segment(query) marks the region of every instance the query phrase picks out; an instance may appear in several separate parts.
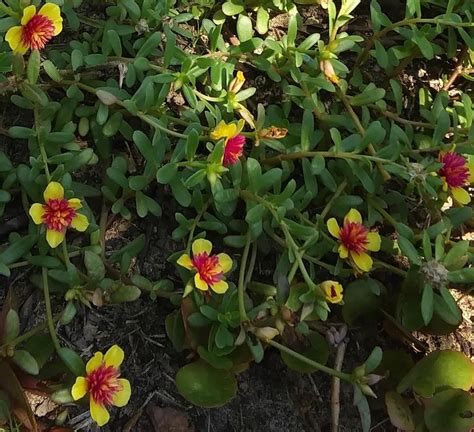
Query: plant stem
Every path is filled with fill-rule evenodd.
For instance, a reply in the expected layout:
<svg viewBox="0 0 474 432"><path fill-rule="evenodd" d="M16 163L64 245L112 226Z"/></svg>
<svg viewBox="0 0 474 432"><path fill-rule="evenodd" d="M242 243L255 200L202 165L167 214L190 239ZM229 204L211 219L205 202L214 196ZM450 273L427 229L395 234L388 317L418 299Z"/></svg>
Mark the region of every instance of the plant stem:
<svg viewBox="0 0 474 432"><path fill-rule="evenodd" d="M2 2L0 0L0 12L3 12L11 17L18 19L19 19L19 15L11 8L6 5Z"/></svg>
<svg viewBox="0 0 474 432"><path fill-rule="evenodd" d="M354 383L352 375L334 369L326 366L314 361L299 353L275 341L266 339L261 339L266 343L281 351L286 353L290 355L296 359L301 361L315 368L332 376L334 376L346 381L352 384Z"/></svg>
<svg viewBox="0 0 474 432"><path fill-rule="evenodd" d="M250 246L252 242L251 235L250 231L248 231L246 237L246 242L242 256L239 274L238 291L238 299L240 319L241 323L249 321L246 311L245 306L245 291L246 285L245 281L246 277L246 266L250 249Z"/></svg>
<svg viewBox="0 0 474 432"><path fill-rule="evenodd" d="M25 260L26 261L22 261L14 263L8 266L9 269L14 269L24 267L32 264L29 261ZM69 253L68 257L71 258L73 258L81 255L82 252L80 251L76 251Z"/></svg>
<svg viewBox="0 0 474 432"><path fill-rule="evenodd" d="M344 180L338 187L332 197L328 202L325 207L321 213L320 217L323 221L324 220L329 212L334 202L341 194L347 186L348 184L346 180Z"/></svg>
<svg viewBox="0 0 474 432"><path fill-rule="evenodd" d="M67 268L68 267L71 265L71 264L67 248L67 243L65 238L64 241L62 243L62 247L64 260Z"/></svg>
<svg viewBox="0 0 474 432"><path fill-rule="evenodd" d="M37 141L41 156L44 166L45 173L48 183L51 181L51 177L48 164L48 159L44 143L42 140L41 128L39 115L39 111L37 106L35 106L34 111L34 120L37 137Z"/></svg>
<svg viewBox="0 0 474 432"><path fill-rule="evenodd" d="M45 303L47 323L50 335L54 345L58 353L61 347L56 333L55 326L55 322L52 314L51 303L48 278L47 269L44 267L42 267L42 273L43 291Z"/></svg>
<svg viewBox="0 0 474 432"><path fill-rule="evenodd" d="M399 268L392 265L379 260L374 260L374 262L375 266L389 270L393 273L394 273L403 277L407 277L407 272L402 269Z"/></svg>

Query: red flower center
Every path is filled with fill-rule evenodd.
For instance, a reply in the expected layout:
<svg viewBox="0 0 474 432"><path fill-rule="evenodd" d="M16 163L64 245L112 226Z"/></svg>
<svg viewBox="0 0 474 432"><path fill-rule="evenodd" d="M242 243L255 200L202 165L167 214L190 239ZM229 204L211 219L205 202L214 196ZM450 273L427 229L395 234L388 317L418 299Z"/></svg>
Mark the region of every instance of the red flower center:
<svg viewBox="0 0 474 432"><path fill-rule="evenodd" d="M464 186L467 182L469 177L469 170L466 159L462 156L454 152L449 152L439 156L440 162L443 163L443 167L439 171L440 176L443 177L450 188L455 188Z"/></svg>
<svg viewBox="0 0 474 432"><path fill-rule="evenodd" d="M241 135L236 135L228 140L225 146L223 162L224 166L227 167L236 163L242 154L244 145L246 140L245 136Z"/></svg>
<svg viewBox="0 0 474 432"><path fill-rule="evenodd" d="M46 16L40 14L36 14L29 20L27 24L23 26L22 40L23 44L33 50L39 50L43 49L48 41L51 40L54 35L55 28L53 22Z"/></svg>
<svg viewBox="0 0 474 432"><path fill-rule="evenodd" d="M339 234L341 243L350 251L354 252L358 254L362 253L367 251L367 247L368 241L367 237L368 231L362 224L354 222L346 222L340 230Z"/></svg>
<svg viewBox="0 0 474 432"><path fill-rule="evenodd" d="M49 230L52 230L62 232L68 227L70 226L73 219L76 214L75 209L71 208L68 201L65 199L50 199L47 203L42 206L45 212L42 217L44 222Z"/></svg>
<svg viewBox="0 0 474 432"><path fill-rule="evenodd" d="M199 274L202 280L206 282L208 285L212 285L218 282L223 278L224 274L220 268L219 263L219 258L215 255L209 255L206 251L193 257L192 261L193 265Z"/></svg>
<svg viewBox="0 0 474 432"><path fill-rule="evenodd" d="M118 370L112 366L107 366L103 364L90 373L87 377L88 390L93 400L97 403L106 406L112 404L113 396L118 392L122 390L122 386L118 383L118 378L120 375Z"/></svg>
<svg viewBox="0 0 474 432"><path fill-rule="evenodd" d="M337 297L337 293L335 288L334 285L331 285L330 290L330 294L331 298L333 298Z"/></svg>

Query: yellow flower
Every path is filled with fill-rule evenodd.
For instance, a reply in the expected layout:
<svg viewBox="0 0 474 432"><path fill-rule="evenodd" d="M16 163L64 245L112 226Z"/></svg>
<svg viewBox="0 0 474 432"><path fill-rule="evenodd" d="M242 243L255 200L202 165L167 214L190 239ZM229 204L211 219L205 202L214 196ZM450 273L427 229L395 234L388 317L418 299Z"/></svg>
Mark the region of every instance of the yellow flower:
<svg viewBox="0 0 474 432"><path fill-rule="evenodd" d="M235 78L232 80L229 86L228 91L233 93L237 93L242 87L246 80L243 72L242 71L238 71Z"/></svg>
<svg viewBox="0 0 474 432"><path fill-rule="evenodd" d="M222 253L215 255L211 255L212 245L210 241L203 239L196 239L192 245L192 259L188 254L184 254L178 259L177 264L187 269L195 272L194 283L199 290L206 291L210 288L215 292L219 294L225 293L228 288L228 284L224 279L224 275L231 270L233 263L229 255Z"/></svg>
<svg viewBox="0 0 474 432"><path fill-rule="evenodd" d="M331 303L340 303L343 299L343 289L342 285L338 282L330 280L328 280L321 283L320 286L324 293L326 300Z"/></svg>
<svg viewBox="0 0 474 432"><path fill-rule="evenodd" d="M63 27L60 9L58 5L51 3L46 3L37 14L35 5L28 6L24 9L21 21L21 25L10 28L6 34L5 39L9 44L14 53L25 54L29 49L34 50L42 50L50 40L61 32Z"/></svg>
<svg viewBox="0 0 474 432"><path fill-rule="evenodd" d="M443 191L450 191L453 198L456 202L462 205L466 205L470 203L471 199L469 192L464 187L468 186L474 182L474 160L468 160L461 155L455 152L453 146L453 150L448 152L440 152L439 156L439 160L443 165L438 172L443 181Z"/></svg>
<svg viewBox="0 0 474 432"><path fill-rule="evenodd" d="M345 215L343 227L340 228L335 218L332 218L327 221L327 227L331 235L338 239L340 244L338 250L339 254L342 259L347 259L354 269L358 274L370 271L373 265L372 257L366 252L371 251L375 252L380 250L381 239L378 233L370 231L362 224L362 216L356 209L352 209Z"/></svg>
<svg viewBox="0 0 474 432"><path fill-rule="evenodd" d="M107 407L111 406L122 407L128 403L131 395L131 387L129 381L120 377L120 372L119 368L123 361L124 357L124 352L119 346L114 345L104 355L100 352L96 352L94 356L89 360L86 366L86 376L77 378L72 388L71 393L74 400L78 400L89 394L91 418L100 426L104 426L108 422L110 418Z"/></svg>
<svg viewBox="0 0 474 432"><path fill-rule="evenodd" d="M226 143L230 139L238 135L243 129L245 125L244 120L239 120L238 124L234 123L229 123L228 125L225 121L221 120L216 127L211 133L210 136L212 140L217 141L225 137Z"/></svg>
<svg viewBox="0 0 474 432"><path fill-rule="evenodd" d="M71 227L83 233L89 227L89 222L86 216L77 212L82 206L81 201L76 198L68 200L64 198L64 189L61 184L54 182L50 182L44 192L44 196L45 204L36 203L31 206L29 213L34 223L38 225L42 224L46 226L46 238L49 245L54 248L61 244L64 239L67 228Z"/></svg>
<svg viewBox="0 0 474 432"><path fill-rule="evenodd" d="M320 68L323 73L329 81L330 81L334 84L338 84L339 83L339 79L334 70L332 63L327 59L325 59L320 61Z"/></svg>

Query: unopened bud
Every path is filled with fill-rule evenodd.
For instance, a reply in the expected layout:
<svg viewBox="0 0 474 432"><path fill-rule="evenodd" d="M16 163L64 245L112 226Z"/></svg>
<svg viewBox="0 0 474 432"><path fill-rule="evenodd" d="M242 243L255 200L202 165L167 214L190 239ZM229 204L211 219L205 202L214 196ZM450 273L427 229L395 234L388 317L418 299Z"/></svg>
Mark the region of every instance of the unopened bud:
<svg viewBox="0 0 474 432"><path fill-rule="evenodd" d="M366 376L367 380L367 384L370 386L377 384L380 381L386 377L380 375L374 374L370 374Z"/></svg>
<svg viewBox="0 0 474 432"><path fill-rule="evenodd" d="M242 87L246 80L243 72L242 71L238 71L235 78L232 80L228 88L228 91L233 93L237 93Z"/></svg>
<svg viewBox="0 0 474 432"><path fill-rule="evenodd" d="M371 396L372 397L377 398L376 394L373 391L367 384L360 384L359 387L363 394L367 396Z"/></svg>
<svg viewBox="0 0 474 432"><path fill-rule="evenodd" d="M255 333L256 336L261 339L266 340L271 340L275 337L280 334L278 330L272 327L264 327L262 328L256 328Z"/></svg>
<svg viewBox="0 0 474 432"><path fill-rule="evenodd" d="M320 61L320 68L322 72L326 77L326 78L334 84L338 84L339 80L334 70L332 63L327 59L325 59Z"/></svg>

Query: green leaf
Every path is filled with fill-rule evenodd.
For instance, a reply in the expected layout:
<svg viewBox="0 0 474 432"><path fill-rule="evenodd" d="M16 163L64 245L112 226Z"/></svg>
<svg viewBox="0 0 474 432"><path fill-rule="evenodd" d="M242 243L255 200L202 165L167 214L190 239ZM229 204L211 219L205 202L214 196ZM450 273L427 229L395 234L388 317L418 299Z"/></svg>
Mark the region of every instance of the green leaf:
<svg viewBox="0 0 474 432"><path fill-rule="evenodd" d="M59 349L58 354L61 359L67 367L76 377L81 376L85 376L85 364L81 358L76 352L71 349L63 347Z"/></svg>
<svg viewBox="0 0 474 432"><path fill-rule="evenodd" d="M28 352L24 350L15 350L14 354L12 359L14 363L26 372L31 375L39 375L39 367L34 357Z"/></svg>
<svg viewBox="0 0 474 432"><path fill-rule="evenodd" d="M28 235L16 241L8 247L4 251L0 253L0 262L7 265L15 262L29 251L37 241L37 235Z"/></svg>
<svg viewBox="0 0 474 432"><path fill-rule="evenodd" d="M371 419L370 408L366 397L357 386L354 386L354 404L358 409L361 421L362 431L365 432L370 432Z"/></svg>
<svg viewBox="0 0 474 432"><path fill-rule="evenodd" d="M434 308L434 303L433 289L431 284L426 283L423 288L422 298L421 303L421 312L423 319L425 325L428 325L431 320L433 316Z"/></svg>
<svg viewBox="0 0 474 432"><path fill-rule="evenodd" d="M268 32L268 27L270 16L265 7L259 7L257 11L256 24L256 29L258 33L262 35Z"/></svg>
<svg viewBox="0 0 474 432"><path fill-rule="evenodd" d="M36 83L38 79L40 70L40 62L41 62L39 50L36 49L31 52L28 62L27 69L27 77L30 84L36 84Z"/></svg>
<svg viewBox="0 0 474 432"><path fill-rule="evenodd" d="M177 172L177 165L172 163L163 166L159 169L156 175L156 178L158 182L162 184L166 184L170 183L172 179L176 176Z"/></svg>
<svg viewBox="0 0 474 432"><path fill-rule="evenodd" d="M398 235L397 241L402 253L406 256L407 256L411 263L417 265L421 265L421 260L420 258L417 250L409 240L401 235Z"/></svg>
<svg viewBox="0 0 474 432"><path fill-rule="evenodd" d="M105 275L105 267L103 262L100 256L90 251L86 250L84 254L84 263L86 267L88 275L92 280L99 282L104 279Z"/></svg>
<svg viewBox="0 0 474 432"><path fill-rule="evenodd" d="M229 16L233 16L239 14L244 11L244 6L241 1L237 0L227 0L222 6L222 11L225 15Z"/></svg>
<svg viewBox="0 0 474 432"><path fill-rule="evenodd" d="M195 405L206 408L218 407L226 404L237 394L237 383L234 374L226 370L214 368L204 361L198 361L185 366L179 370L176 376L176 385L179 392L184 398Z"/></svg>
<svg viewBox="0 0 474 432"><path fill-rule="evenodd" d="M312 332L304 338L309 342L309 347L296 351L298 352L311 360L324 365L328 360L330 350L325 338L316 332ZM311 373L316 371L317 369L281 350L280 354L285 364L291 369L301 373Z"/></svg>
<svg viewBox="0 0 474 432"><path fill-rule="evenodd" d="M402 396L397 393L393 391L390 391L385 394L385 402L390 420L393 426L399 429L404 431L411 432L415 430L415 426L412 413L408 403L404 400Z"/></svg>
<svg viewBox="0 0 474 432"><path fill-rule="evenodd" d="M370 373L374 371L380 364L382 360L383 357L383 353L381 348L377 346L373 350L365 362L365 367L366 373Z"/></svg>
<svg viewBox="0 0 474 432"><path fill-rule="evenodd" d="M238 15L237 24L237 34L240 41L240 42L244 42L251 39L253 36L253 27L251 19L247 16L243 14Z"/></svg>
<svg viewBox="0 0 474 432"><path fill-rule="evenodd" d="M354 323L357 319L372 316L378 312L382 302L381 298L373 292L369 283L362 279L351 283L344 288L344 304L342 308L342 314L345 321L349 324Z"/></svg>
<svg viewBox="0 0 474 432"><path fill-rule="evenodd" d="M229 359L225 357L218 356L214 353L210 352L203 346L199 346L197 349L199 356L213 367L217 369L223 369L228 370L233 367L233 362Z"/></svg>
<svg viewBox="0 0 474 432"><path fill-rule="evenodd" d="M474 396L467 391L463 391L458 389L447 389L436 394L429 402L426 406L424 413L424 419L429 432L470 432L474 426L473 416L474 408Z"/></svg>
<svg viewBox="0 0 474 432"><path fill-rule="evenodd" d="M7 314L5 319L4 328L3 342L8 343L12 342L20 333L20 323L18 313L14 309L10 309Z"/></svg>
<svg viewBox="0 0 474 432"><path fill-rule="evenodd" d="M453 271L448 273L448 281L454 283L474 283L474 267L470 267L472 268L466 268L461 270Z"/></svg>

